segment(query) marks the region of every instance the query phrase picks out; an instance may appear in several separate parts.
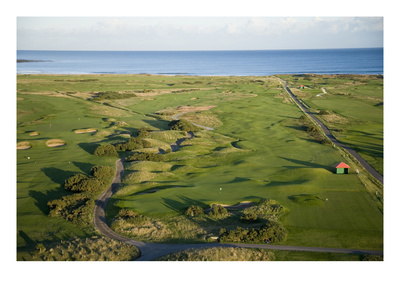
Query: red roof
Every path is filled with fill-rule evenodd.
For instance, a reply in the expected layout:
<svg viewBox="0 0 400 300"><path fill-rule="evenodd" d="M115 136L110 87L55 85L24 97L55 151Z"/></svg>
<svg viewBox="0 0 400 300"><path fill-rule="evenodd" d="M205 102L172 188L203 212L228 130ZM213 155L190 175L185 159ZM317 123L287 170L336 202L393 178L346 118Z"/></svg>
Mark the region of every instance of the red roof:
<svg viewBox="0 0 400 300"><path fill-rule="evenodd" d="M349 166L343 162L342 162L338 164L334 167L339 168L350 168L350 166Z"/></svg>

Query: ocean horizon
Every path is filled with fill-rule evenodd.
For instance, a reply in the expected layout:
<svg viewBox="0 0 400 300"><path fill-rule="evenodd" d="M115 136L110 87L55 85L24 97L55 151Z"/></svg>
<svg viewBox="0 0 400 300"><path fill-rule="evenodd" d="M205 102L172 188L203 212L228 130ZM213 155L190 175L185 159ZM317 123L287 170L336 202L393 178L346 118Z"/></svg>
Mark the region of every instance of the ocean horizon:
<svg viewBox="0 0 400 300"><path fill-rule="evenodd" d="M193 51L64 51L42 50L17 50L17 61L25 61L17 63L17 74L142 74L165 75L214 76L265 76L279 74L360 74L383 75L383 48L345 48L341 49L312 49L290 50L227 50Z"/></svg>

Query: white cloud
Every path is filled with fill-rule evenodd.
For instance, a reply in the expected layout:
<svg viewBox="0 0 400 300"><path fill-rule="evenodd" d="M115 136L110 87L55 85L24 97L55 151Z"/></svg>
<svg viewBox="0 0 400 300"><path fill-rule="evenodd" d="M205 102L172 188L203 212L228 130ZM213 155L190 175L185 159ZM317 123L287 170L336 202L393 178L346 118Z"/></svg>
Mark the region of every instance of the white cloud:
<svg viewBox="0 0 400 300"><path fill-rule="evenodd" d="M372 18L294 17L230 17L220 18L204 17L152 18L148 17L132 18L114 18L29 18L18 21L18 49L79 50L184 50L263 49L284 49L288 47L304 48L317 47L353 47L356 43L361 47L370 46L372 40L377 43L383 34L383 18ZM368 35L375 35L373 40Z"/></svg>

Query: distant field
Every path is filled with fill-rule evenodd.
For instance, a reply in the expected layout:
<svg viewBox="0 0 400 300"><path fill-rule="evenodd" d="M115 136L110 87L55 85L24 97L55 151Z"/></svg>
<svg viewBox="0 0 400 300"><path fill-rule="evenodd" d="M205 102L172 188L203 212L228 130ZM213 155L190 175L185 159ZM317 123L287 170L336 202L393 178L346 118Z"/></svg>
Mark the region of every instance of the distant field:
<svg viewBox="0 0 400 300"><path fill-rule="evenodd" d="M153 153L168 150L170 144L187 135L183 132L168 130L168 123L181 106L207 107L211 109L187 112L179 117L214 129L194 133L194 138L183 141L178 151L163 153L164 161L126 162L123 183L107 207L107 217L110 223L121 208L129 208L166 228L174 227L173 223L181 218L186 208L194 204L206 208L215 203L235 205L243 201L258 203L263 199L274 199L287 210L279 219L289 232L286 244L312 246L375 249L383 249L383 220L381 200L374 191L367 190L353 168L349 175L334 175L334 165L341 161L352 163L329 145L322 144L306 131L299 120L302 114L284 92L279 80L273 77L205 77L131 75L17 75L17 142L28 142L31 148L17 151L17 226L19 257L40 243L90 237L97 234L91 226L83 228L62 219L48 217L47 202L68 194L62 186L67 178L77 172L88 173L93 165L113 166L116 158L94 156L94 150L99 145L126 141L140 129L146 127L152 132L144 138L152 145L142 150ZM292 85L299 84L310 85L310 89L298 90L299 97L315 110L326 109L347 120L342 122L325 120L328 125L334 123L343 142L351 142L378 170L383 161L383 126L381 84L374 81L354 87L352 78L341 79L316 77L307 81L303 78L281 76ZM202 240L199 236L220 230L187 220L186 226L171 235L157 236L158 240L168 242L168 236L172 236L180 242ZM96 98L99 92L112 92L127 94L129 98ZM339 83L342 93L356 94L351 100L361 104L361 111L344 99L347 95L337 95ZM63 140L65 145L57 147L46 147L46 142L53 139ZM327 81L325 99L315 96L322 91L317 81ZM189 228L199 231L199 235L189 237L184 231ZM144 240L148 239L149 230L142 236L138 230L135 237ZM119 156L129 155L120 151Z"/></svg>
<svg viewBox="0 0 400 300"><path fill-rule="evenodd" d="M318 117L328 126L338 139L354 149L379 172L383 175L383 109L384 105L383 98L383 78L380 76L348 75L324 76L297 75L293 76L281 76L289 82L292 92L304 101L316 114L322 110L327 111L327 113ZM304 85L305 89L299 89L300 85ZM324 87L326 93L321 92Z"/></svg>

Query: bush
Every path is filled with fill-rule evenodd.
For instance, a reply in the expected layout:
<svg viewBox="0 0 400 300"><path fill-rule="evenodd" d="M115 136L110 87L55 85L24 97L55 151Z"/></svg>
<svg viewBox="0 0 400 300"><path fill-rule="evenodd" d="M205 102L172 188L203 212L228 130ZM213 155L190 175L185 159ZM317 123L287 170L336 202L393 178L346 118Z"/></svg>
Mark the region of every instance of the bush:
<svg viewBox="0 0 400 300"><path fill-rule="evenodd" d="M129 151L136 150L138 149L151 147L151 143L139 137L132 137L128 142L120 143L115 145L116 150L121 151Z"/></svg>
<svg viewBox="0 0 400 300"><path fill-rule="evenodd" d="M115 217L117 219L126 219L133 218L138 216L138 213L135 212L129 209L121 209Z"/></svg>
<svg viewBox="0 0 400 300"><path fill-rule="evenodd" d="M194 125L190 122L185 120L172 120L168 125L170 129L171 130L175 130L191 132L199 131L200 130L199 127L198 127Z"/></svg>
<svg viewBox="0 0 400 300"><path fill-rule="evenodd" d="M197 216L204 214L204 209L198 206L192 205L194 206L191 206L187 209L185 213L186 215L194 217Z"/></svg>
<svg viewBox="0 0 400 300"><path fill-rule="evenodd" d="M120 224L125 222L136 226L140 226L141 225L148 220L145 216L139 214L129 209L121 209L115 217L115 219L112 225L114 229L118 227Z"/></svg>
<svg viewBox="0 0 400 300"><path fill-rule="evenodd" d="M226 231L228 230L220 230L220 242L233 242L256 243L261 243L267 241L274 243L279 242L286 240L287 236L287 231L280 223L270 221L259 229L254 228L246 229L238 227L234 230Z"/></svg>
<svg viewBox="0 0 400 300"><path fill-rule="evenodd" d="M95 193L101 190L114 175L114 171L111 167L99 166L94 166L91 170L91 176L90 177L84 174L78 173L73 175L64 182L64 187L67 191L76 192L82 192Z"/></svg>
<svg viewBox="0 0 400 300"><path fill-rule="evenodd" d="M104 92L100 92L95 95L95 99L98 100L108 100L121 99L125 99L135 97L137 96L133 93L120 93L113 91L106 91Z"/></svg>
<svg viewBox="0 0 400 300"><path fill-rule="evenodd" d="M87 175L81 174L82 173L78 173L73 175L66 180L65 181L64 186L65 190L69 191L73 191L73 192L77 191L78 188L77 187L83 180L87 180L88 179Z"/></svg>
<svg viewBox="0 0 400 300"><path fill-rule="evenodd" d="M250 223L253 222L257 222L258 220L258 218L257 214L253 213L246 213L239 219L242 221Z"/></svg>
<svg viewBox="0 0 400 300"><path fill-rule="evenodd" d="M111 145L99 145L94 152L94 155L99 156L114 156L118 157L118 154L116 150L115 146Z"/></svg>
<svg viewBox="0 0 400 300"><path fill-rule="evenodd" d="M78 193L70 195L64 196L62 198L50 201L47 204L50 210L49 215L51 217L61 217L75 224L90 224L90 218L92 210L93 212L94 203L91 199L90 195L86 193Z"/></svg>
<svg viewBox="0 0 400 300"><path fill-rule="evenodd" d="M66 180L63 187L68 191L74 192L75 194L65 196L59 199L53 200L48 202L48 206L50 210L49 215L51 217L61 217L76 224L82 224L87 225L90 221L90 217L94 207L94 195L106 187L113 177L114 173L113 168L104 166L95 166L91 168L91 176L79 173L73 175Z"/></svg>
<svg viewBox="0 0 400 300"><path fill-rule="evenodd" d="M138 138L142 138L146 136L148 136L151 131L150 129L146 128L140 128L137 135Z"/></svg>
<svg viewBox="0 0 400 300"><path fill-rule="evenodd" d="M320 110L319 113L319 115L328 115L331 113L329 111L325 110Z"/></svg>
<svg viewBox="0 0 400 300"><path fill-rule="evenodd" d="M134 154L126 158L126 161L151 161L160 162L164 161L164 157L160 154L152 153L134 153Z"/></svg>
<svg viewBox="0 0 400 300"><path fill-rule="evenodd" d="M109 180L110 178L114 176L114 172L115 172L113 168L106 166L93 166L91 169L91 175L102 182L105 182Z"/></svg>
<svg viewBox="0 0 400 300"><path fill-rule="evenodd" d="M210 212L209 211L209 216L217 218L220 218L228 216L228 211L223 206L219 205L213 205Z"/></svg>

